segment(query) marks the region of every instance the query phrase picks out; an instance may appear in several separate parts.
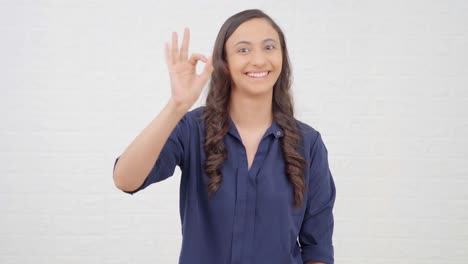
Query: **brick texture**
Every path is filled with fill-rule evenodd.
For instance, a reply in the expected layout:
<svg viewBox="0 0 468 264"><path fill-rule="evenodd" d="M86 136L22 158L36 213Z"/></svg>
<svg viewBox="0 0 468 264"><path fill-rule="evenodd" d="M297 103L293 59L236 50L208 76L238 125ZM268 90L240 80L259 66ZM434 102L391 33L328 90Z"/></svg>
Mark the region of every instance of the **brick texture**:
<svg viewBox="0 0 468 264"><path fill-rule="evenodd" d="M177 263L181 242L178 196L180 172L177 168L174 176L133 196L126 194L115 188L112 179L112 166L115 159L161 109L171 94L164 56L164 42L169 41L172 30L182 31L187 24L191 30L191 51L209 54L218 30L226 18L238 11L254 7L263 9L275 19L285 31L293 69L296 117L320 131L329 151L330 164L337 188L334 241L336 263L357 264L433 263L456 264L468 263L468 4L464 1L366 1L352 0L318 1L233 1L227 4L216 1L167 2L153 1L0 1L0 79L1 141L0 161L0 264L49 263ZM206 91L194 107L202 105Z"/></svg>

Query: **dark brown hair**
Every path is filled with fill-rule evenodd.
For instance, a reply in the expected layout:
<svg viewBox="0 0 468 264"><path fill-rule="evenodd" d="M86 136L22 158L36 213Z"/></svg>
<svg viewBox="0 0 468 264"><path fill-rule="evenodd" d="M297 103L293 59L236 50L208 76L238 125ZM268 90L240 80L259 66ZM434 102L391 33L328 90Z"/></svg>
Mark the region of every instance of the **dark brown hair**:
<svg viewBox="0 0 468 264"><path fill-rule="evenodd" d="M294 206L299 208L303 204L305 188L304 170L306 164L305 160L296 149L300 143L300 135L294 115L293 100L290 91L292 80L290 64L284 34L277 24L267 15L257 8L240 12L228 18L222 26L215 41L212 57L214 70L212 74L203 117L206 129L204 148L206 156L204 170L209 179L208 192L210 196L217 191L222 181L221 165L227 158L227 150L223 139L229 128L229 104L231 92L231 79L226 58L225 45L226 41L241 24L251 19L258 18L266 19L279 35L283 58L282 63L282 70L273 88L273 98L272 104L273 118L283 130L284 136L281 140L282 153L285 159L285 173L294 190Z"/></svg>

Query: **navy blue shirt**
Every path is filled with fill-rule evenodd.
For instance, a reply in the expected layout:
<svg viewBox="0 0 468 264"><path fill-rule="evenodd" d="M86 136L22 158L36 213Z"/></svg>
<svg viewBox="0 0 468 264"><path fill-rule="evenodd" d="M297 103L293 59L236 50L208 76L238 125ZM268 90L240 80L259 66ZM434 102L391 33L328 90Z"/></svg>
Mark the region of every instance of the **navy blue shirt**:
<svg viewBox="0 0 468 264"><path fill-rule="evenodd" d="M205 131L202 115L203 106L186 113L172 132L153 167L143 184L137 189L128 193L133 194L154 183L164 180L173 175L176 165L181 169L180 192L180 215L182 230L182 245L178 264L302 264L308 261L318 261L330 264L334 263L334 251L332 240L334 221L332 212L335 200L335 186L328 164L327 150L319 132L306 124L296 120L303 137L299 151L307 161L305 174L306 180L306 192L303 206L297 209L293 205L293 187L289 182L285 173L285 164L281 148L282 130L274 120L263 136L250 169L248 167L246 151L238 131L230 118L230 128L224 139L229 154L221 169L223 177L220 187L209 201L207 190L209 179L202 169L205 158L203 147Z"/></svg>

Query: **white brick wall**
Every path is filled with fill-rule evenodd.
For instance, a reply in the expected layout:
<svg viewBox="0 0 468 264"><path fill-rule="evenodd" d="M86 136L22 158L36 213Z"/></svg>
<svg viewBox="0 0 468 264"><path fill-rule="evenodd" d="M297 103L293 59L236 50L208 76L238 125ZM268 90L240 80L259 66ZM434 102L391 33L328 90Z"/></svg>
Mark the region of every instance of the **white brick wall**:
<svg viewBox="0 0 468 264"><path fill-rule="evenodd" d="M179 171L171 178L132 196L117 190L112 183L112 167L114 160L161 109L171 93L162 49L172 30L180 31L189 24L192 34L191 52L209 53L219 28L227 17L243 9L257 7L269 13L284 28L289 46L295 79L294 89L298 118L320 130L329 151L331 165L337 188L335 211L335 233L336 263L355 264L433 263L456 264L468 263L468 1L253 1L222 3L215 1L177 2L162 4L156 1L0 1L1 140L0 165L0 264L22 263L177 263L181 240L178 204Z"/></svg>

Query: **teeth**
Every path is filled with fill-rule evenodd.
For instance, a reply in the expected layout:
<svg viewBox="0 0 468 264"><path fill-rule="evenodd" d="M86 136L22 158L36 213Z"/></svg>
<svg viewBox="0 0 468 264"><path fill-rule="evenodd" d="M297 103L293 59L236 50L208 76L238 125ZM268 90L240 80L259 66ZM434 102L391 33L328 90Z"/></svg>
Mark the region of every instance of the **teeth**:
<svg viewBox="0 0 468 264"><path fill-rule="evenodd" d="M253 77L258 78L266 76L268 73L269 72L261 72L259 73L248 73L246 74L250 77Z"/></svg>

